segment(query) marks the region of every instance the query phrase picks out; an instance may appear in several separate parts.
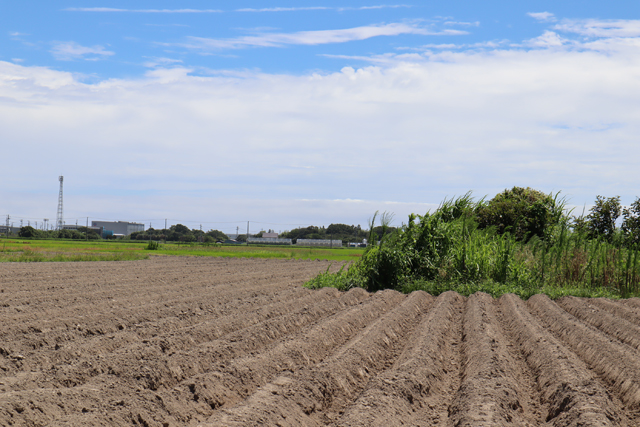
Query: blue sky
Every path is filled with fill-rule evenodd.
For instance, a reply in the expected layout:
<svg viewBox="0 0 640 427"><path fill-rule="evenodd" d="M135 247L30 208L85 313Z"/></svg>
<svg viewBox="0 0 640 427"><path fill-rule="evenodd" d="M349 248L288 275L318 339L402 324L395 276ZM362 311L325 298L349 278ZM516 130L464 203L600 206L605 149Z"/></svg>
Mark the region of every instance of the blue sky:
<svg viewBox="0 0 640 427"><path fill-rule="evenodd" d="M65 216L68 223L84 218L144 221L158 227L165 218L194 227L217 228L228 232L249 219L257 228L290 229L298 225L363 224L377 210L395 212L398 225L411 212L424 213L445 198L471 191L479 198L518 184L548 192L562 191L576 207L592 203L596 195L620 195L627 205L640 195L637 169L640 75L640 6L637 2L547 1L368 2L348 0L340 2L82 1L4 2L0 7L0 138L6 161L1 171L0 207L16 221L33 221L56 217L58 175L65 175Z"/></svg>

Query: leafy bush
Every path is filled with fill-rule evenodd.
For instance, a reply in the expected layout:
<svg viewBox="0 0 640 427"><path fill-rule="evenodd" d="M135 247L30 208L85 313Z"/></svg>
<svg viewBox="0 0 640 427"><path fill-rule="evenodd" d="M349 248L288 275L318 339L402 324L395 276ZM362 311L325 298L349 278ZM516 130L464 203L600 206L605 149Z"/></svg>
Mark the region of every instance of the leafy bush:
<svg viewBox="0 0 640 427"><path fill-rule="evenodd" d="M530 188L514 187L499 194L485 204L479 204L477 211L477 220L480 228L494 227L499 234L510 232L519 241L526 241L535 236L545 239L550 239L553 228L563 218L564 201L551 196Z"/></svg>
<svg viewBox="0 0 640 427"><path fill-rule="evenodd" d="M147 250L157 250L161 247L160 246L159 242L151 240L150 239L146 247L144 248Z"/></svg>
<svg viewBox="0 0 640 427"><path fill-rule="evenodd" d="M593 239L601 238L610 243L613 241L616 229L615 223L623 211L620 204L620 197L618 196L608 198L598 195L595 202L594 206L590 209L590 213L585 217L583 216L579 217L574 220L574 228L578 231L586 234L588 238Z"/></svg>
<svg viewBox="0 0 640 427"><path fill-rule="evenodd" d="M623 209L623 220L621 228L626 246L637 249L640 249L640 198L636 198L629 208Z"/></svg>
<svg viewBox="0 0 640 427"><path fill-rule="evenodd" d="M585 233L571 231L565 212L557 213L561 205L553 198L546 215L533 218L547 218L547 227L556 224L552 229L524 240L526 234L514 235L506 228L500 232L496 226L480 227L477 213L484 205L480 202L474 202L468 194L458 199L445 200L435 212L422 215L410 215L407 225L375 244L369 246L361 259L337 273L325 272L306 284L310 287L332 286L344 290L357 286L373 291L388 288L404 291L423 289L435 294L453 289L465 294L481 290L497 296L507 292L513 292L526 297L541 292L557 297L565 295L618 296L626 297L640 294L640 257L638 251L621 248L602 239L589 239ZM382 215L382 228L387 227L389 216ZM640 201L634 208L640 208Z"/></svg>
<svg viewBox="0 0 640 427"><path fill-rule="evenodd" d="M20 230L17 236L24 238L32 238L37 237L38 233L38 232L34 227L30 226L24 226L20 228Z"/></svg>

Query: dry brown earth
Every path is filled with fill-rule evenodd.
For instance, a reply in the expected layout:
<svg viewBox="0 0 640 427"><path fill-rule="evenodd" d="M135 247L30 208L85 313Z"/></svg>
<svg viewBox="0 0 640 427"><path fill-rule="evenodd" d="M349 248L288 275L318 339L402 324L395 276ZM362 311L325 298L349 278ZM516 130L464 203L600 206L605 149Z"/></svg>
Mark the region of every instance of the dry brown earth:
<svg viewBox="0 0 640 427"><path fill-rule="evenodd" d="M262 425L285 426L640 426L640 300L593 300L569 297L555 302L540 294L525 302L510 294L496 300L480 292L468 298L449 292L436 298L419 291L406 296L392 290L369 294L359 288L343 294L334 289L313 291L302 288L303 282L329 266L325 261L158 257L145 261L125 262L0 264L0 426L245 426Z"/></svg>

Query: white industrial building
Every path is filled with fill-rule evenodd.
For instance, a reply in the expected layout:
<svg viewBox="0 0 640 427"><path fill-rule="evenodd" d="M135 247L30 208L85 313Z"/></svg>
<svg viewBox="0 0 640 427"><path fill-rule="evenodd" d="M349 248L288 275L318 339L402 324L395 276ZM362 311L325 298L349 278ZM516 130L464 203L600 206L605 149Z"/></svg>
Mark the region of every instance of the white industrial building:
<svg viewBox="0 0 640 427"><path fill-rule="evenodd" d="M105 230L112 231L114 236L127 236L134 232L145 231L145 225L141 223L134 223L122 221L91 221L92 227L101 227Z"/></svg>

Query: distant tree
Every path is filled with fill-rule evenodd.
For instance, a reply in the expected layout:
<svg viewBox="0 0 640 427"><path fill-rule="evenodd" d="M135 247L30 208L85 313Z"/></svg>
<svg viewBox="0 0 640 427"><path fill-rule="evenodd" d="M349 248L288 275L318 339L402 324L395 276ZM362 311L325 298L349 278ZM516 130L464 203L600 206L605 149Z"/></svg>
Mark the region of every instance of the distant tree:
<svg viewBox="0 0 640 427"><path fill-rule="evenodd" d="M30 226L24 226L20 228L20 230L17 236L24 238L32 238L37 237L38 232L37 231L34 227Z"/></svg>
<svg viewBox="0 0 640 427"><path fill-rule="evenodd" d="M316 226L311 226L304 228L299 228L288 231L281 233L280 237L284 238L299 239L321 239L325 238L325 234L322 229Z"/></svg>
<svg viewBox="0 0 640 427"><path fill-rule="evenodd" d="M218 230L209 230L206 234L211 237L214 241L224 241L229 239L227 235L224 233Z"/></svg>
<svg viewBox="0 0 640 427"><path fill-rule="evenodd" d="M397 228L395 227L385 226L387 227L381 226L377 226L373 228L373 233L377 236L377 240L381 240L384 232L385 235L389 235L393 233Z"/></svg>
<svg viewBox="0 0 640 427"><path fill-rule="evenodd" d="M621 227L625 243L628 246L636 249L640 249L640 198L636 198L636 200L632 203L630 207L623 209L623 221Z"/></svg>
<svg viewBox="0 0 640 427"><path fill-rule="evenodd" d="M574 228L578 231L585 233L588 237L593 239L597 238L601 238L609 242L612 242L616 229L615 221L620 217L622 210L620 203L620 197L618 196L608 198L598 195L594 205L590 210L589 214L585 217L582 216L574 219Z"/></svg>
<svg viewBox="0 0 640 427"><path fill-rule="evenodd" d="M170 230L178 234L182 234L182 235L191 233L191 231L188 227L181 224L175 224L177 225L172 225L170 228Z"/></svg>
<svg viewBox="0 0 640 427"><path fill-rule="evenodd" d="M241 234L236 237L236 241L241 242L246 242L247 238L246 235L242 234Z"/></svg>
<svg viewBox="0 0 640 427"><path fill-rule="evenodd" d="M346 224L330 224L326 230L326 234L335 235L353 235L358 230L352 225L350 226Z"/></svg>

